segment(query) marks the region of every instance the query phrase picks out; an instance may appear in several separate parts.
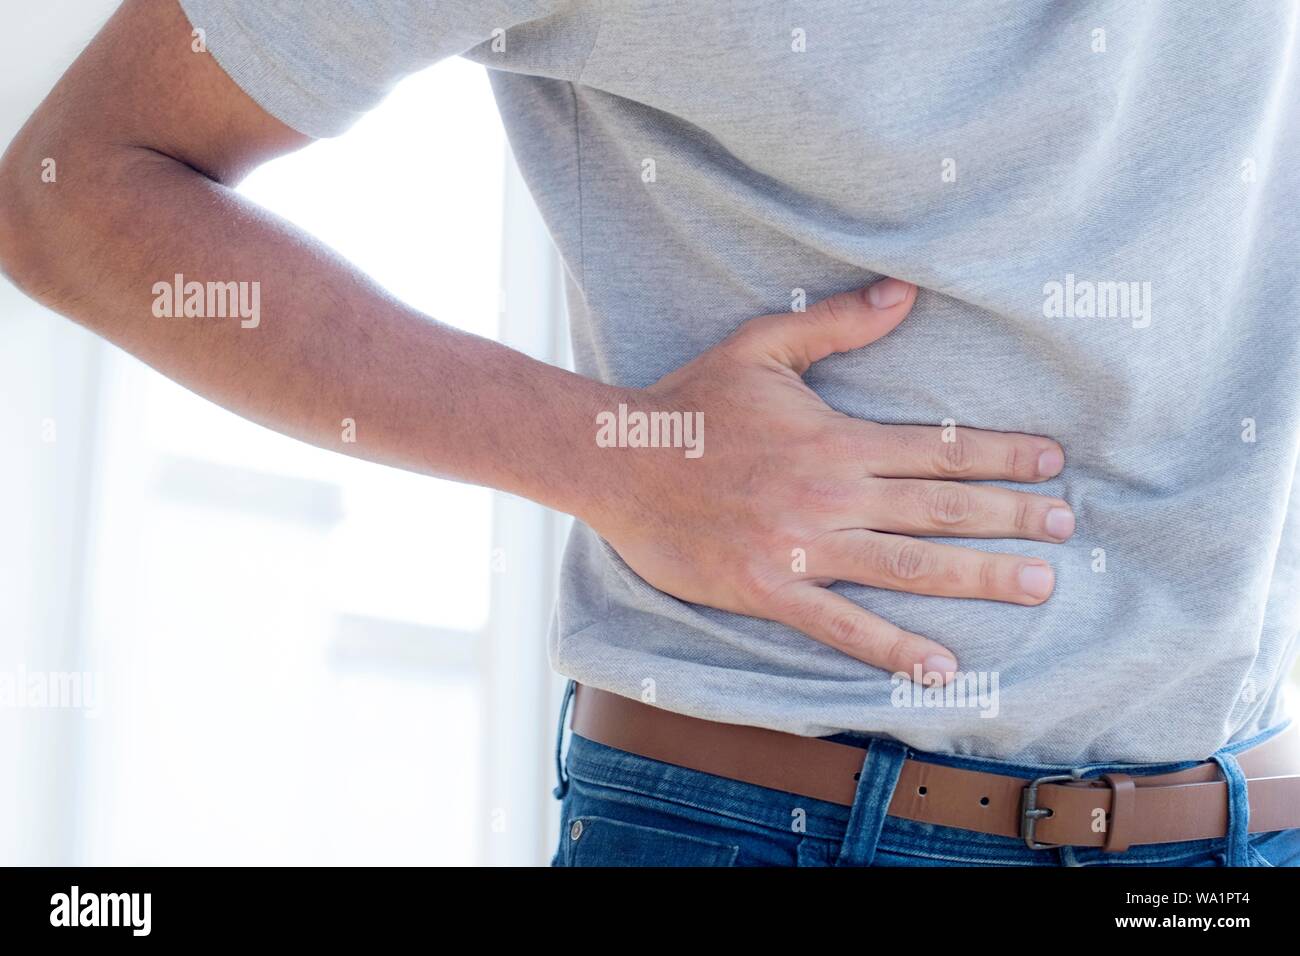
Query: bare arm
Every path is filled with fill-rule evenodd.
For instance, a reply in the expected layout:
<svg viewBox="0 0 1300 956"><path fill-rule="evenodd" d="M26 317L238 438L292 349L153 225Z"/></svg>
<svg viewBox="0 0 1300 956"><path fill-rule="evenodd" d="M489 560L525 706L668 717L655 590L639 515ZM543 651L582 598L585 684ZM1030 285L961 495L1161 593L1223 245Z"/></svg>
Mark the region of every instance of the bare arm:
<svg viewBox="0 0 1300 956"><path fill-rule="evenodd" d="M589 439L596 410L617 402L613 389L530 359L498 344L441 325L396 301L330 250L238 195L231 188L260 163L310 142L267 114L245 95L208 55L191 52L190 25L175 2L133 0L123 5L34 114L3 158L0 260L21 288L192 389L241 415L312 443L409 469L498 487L576 514L580 481L598 451ZM259 282L260 322L252 329L233 319L159 318L152 313L155 282L171 283L178 272L189 282ZM356 421L356 444L341 442L343 419ZM43 162L56 161L57 181L42 181ZM582 488L586 503L600 491Z"/></svg>
<svg viewBox="0 0 1300 956"><path fill-rule="evenodd" d="M825 587L838 580L917 593L1038 605L1051 593L1051 570L1042 560L917 541L907 535L1066 540L1074 526L1065 501L965 483L964 479L1044 480L1061 470L1062 450L1046 438L961 429L953 442L934 427L887 426L850 419L831 410L801 380L809 365L835 352L865 347L902 321L917 297L915 288L893 280L836 296L798 315L763 316L648 389L619 389L545 365L498 344L445 327L393 299L331 251L237 195L231 187L258 164L308 142L254 104L207 55L190 52L190 25L172 0L128 0L48 96L0 161L0 266L29 294L105 337L191 389L250 419L315 444L408 469L496 487L576 515L600 533L641 577L679 599L782 622L861 660L910 675L917 664L945 674L954 664L937 641L903 631ZM681 448L602 448L596 418L625 404L634 409L702 416L709 436L702 457L683 456ZM187 281L260 283L260 318L253 329L231 318L160 318L153 313L155 287L180 273ZM356 421L356 443L340 442L344 418ZM44 159L57 162L57 181L42 181Z"/></svg>

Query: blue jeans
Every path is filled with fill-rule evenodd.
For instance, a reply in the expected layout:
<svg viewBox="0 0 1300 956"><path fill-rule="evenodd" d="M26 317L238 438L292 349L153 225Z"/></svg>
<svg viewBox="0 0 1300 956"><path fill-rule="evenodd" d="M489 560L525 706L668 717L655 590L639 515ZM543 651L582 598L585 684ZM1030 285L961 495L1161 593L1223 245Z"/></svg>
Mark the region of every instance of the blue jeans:
<svg viewBox="0 0 1300 956"><path fill-rule="evenodd" d="M1247 835L1246 786L1234 755L1280 732L1284 725L1225 748L1213 756L1229 784L1230 832L1223 838L1133 847L1121 853L1106 853L1098 848L1064 847L1034 851L1017 839L911 821L886 815L903 760L909 758L1029 779L1069 769L920 753L885 739L849 741L864 747L864 763L852 808L773 790L659 762L571 735L566 761L557 767L562 808L560 839L552 866L1194 866L1300 866L1300 829ZM1135 776L1175 771L1194 764L1089 766L1087 778L1115 770ZM557 752L558 765L565 723L562 713Z"/></svg>

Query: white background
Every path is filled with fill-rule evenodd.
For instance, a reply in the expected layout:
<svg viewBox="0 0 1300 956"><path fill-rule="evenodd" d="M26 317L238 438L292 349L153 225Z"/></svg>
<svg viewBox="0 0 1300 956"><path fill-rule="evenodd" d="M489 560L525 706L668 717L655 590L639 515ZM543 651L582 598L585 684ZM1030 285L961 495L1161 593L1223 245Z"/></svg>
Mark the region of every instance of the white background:
<svg viewBox="0 0 1300 956"><path fill-rule="evenodd" d="M545 665L545 645L562 519L509 496L366 464L306 446L241 420L179 387L66 320L42 310L0 279L0 672L87 672L94 709L0 709L0 864L534 863L547 861L554 837L552 740L559 684ZM501 340L552 362L565 362L557 259L510 159L483 69L455 59L410 79L349 133L263 167L242 186L244 194L318 235L401 298L442 321ZM64 0L7 7L0 22L0 142L6 143L116 4L110 0Z"/></svg>

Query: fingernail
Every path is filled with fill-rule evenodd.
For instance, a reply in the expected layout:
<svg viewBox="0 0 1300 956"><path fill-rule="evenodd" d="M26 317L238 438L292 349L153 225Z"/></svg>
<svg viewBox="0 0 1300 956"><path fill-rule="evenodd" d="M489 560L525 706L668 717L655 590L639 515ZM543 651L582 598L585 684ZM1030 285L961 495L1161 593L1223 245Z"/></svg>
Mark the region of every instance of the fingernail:
<svg viewBox="0 0 1300 956"><path fill-rule="evenodd" d="M1051 536L1063 540L1073 534L1075 527L1074 514L1067 508L1054 507L1047 512L1044 523L1046 532Z"/></svg>
<svg viewBox="0 0 1300 956"><path fill-rule="evenodd" d="M1064 455L1059 449L1053 448L1041 453L1038 459L1038 472L1041 477L1053 477L1062 470L1064 463Z"/></svg>
<svg viewBox="0 0 1300 956"><path fill-rule="evenodd" d="M868 292L868 297L872 306L877 309L886 309L896 305L905 299L911 287L909 283L891 277L879 281L869 287Z"/></svg>
<svg viewBox="0 0 1300 956"><path fill-rule="evenodd" d="M1046 598L1052 591L1054 576L1052 570L1047 565L1030 564L1023 567L1019 574L1019 583L1023 591L1030 596L1037 598Z"/></svg>
<svg viewBox="0 0 1300 956"><path fill-rule="evenodd" d="M956 662L951 656L943 654L935 654L927 657L923 662L923 680L926 685L931 686L942 685L950 674L955 671L957 666Z"/></svg>

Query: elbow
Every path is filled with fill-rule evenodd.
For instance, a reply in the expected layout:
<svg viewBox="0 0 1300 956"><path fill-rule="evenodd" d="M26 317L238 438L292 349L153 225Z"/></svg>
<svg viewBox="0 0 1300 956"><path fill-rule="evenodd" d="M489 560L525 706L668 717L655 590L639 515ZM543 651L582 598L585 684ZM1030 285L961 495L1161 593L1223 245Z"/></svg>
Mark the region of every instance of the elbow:
<svg viewBox="0 0 1300 956"><path fill-rule="evenodd" d="M76 130L75 123L47 115L44 105L25 123L0 157L0 272L20 291L57 312L68 283L76 282L76 264L83 252L78 223L101 202L96 194L106 157L98 140Z"/></svg>
<svg viewBox="0 0 1300 956"><path fill-rule="evenodd" d="M20 191L15 182L16 177L11 150L0 157L0 273L17 284L18 261L21 248L21 235L25 231L22 221L25 212L19 207Z"/></svg>
<svg viewBox="0 0 1300 956"><path fill-rule="evenodd" d="M54 129L41 136L19 135L0 159L0 273L28 297L93 329L93 322L79 313L96 284L128 255L131 242L125 235L141 212L142 196L165 180L158 171L170 173L177 164L150 150L109 145L97 140L76 141Z"/></svg>
<svg viewBox="0 0 1300 956"><path fill-rule="evenodd" d="M44 253L36 211L36 197L33 190L52 183L42 183L43 175L57 177L57 171L44 175L40 163L33 169L26 158L20 142L15 142L0 160L0 272L21 290L32 296L42 283Z"/></svg>

